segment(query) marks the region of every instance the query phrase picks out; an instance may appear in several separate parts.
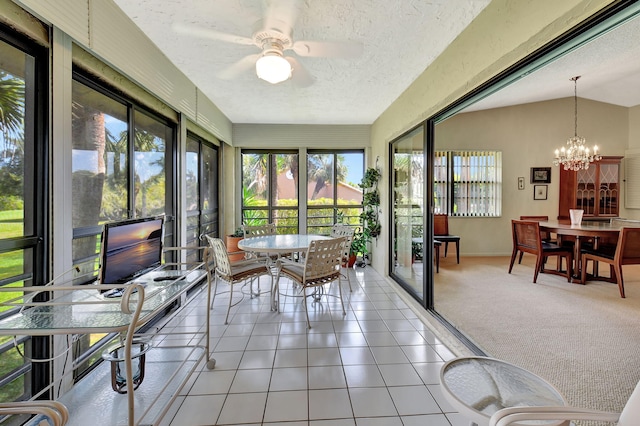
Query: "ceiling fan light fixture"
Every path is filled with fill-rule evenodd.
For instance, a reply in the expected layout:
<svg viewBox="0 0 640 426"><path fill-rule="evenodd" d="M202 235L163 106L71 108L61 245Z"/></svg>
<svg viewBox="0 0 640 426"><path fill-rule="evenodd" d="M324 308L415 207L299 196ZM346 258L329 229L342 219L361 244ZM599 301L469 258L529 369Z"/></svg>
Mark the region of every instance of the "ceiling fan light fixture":
<svg viewBox="0 0 640 426"><path fill-rule="evenodd" d="M292 71L291 64L284 58L280 52L274 51L267 51L256 62L256 73L258 77L272 84L276 84L284 81L290 78Z"/></svg>

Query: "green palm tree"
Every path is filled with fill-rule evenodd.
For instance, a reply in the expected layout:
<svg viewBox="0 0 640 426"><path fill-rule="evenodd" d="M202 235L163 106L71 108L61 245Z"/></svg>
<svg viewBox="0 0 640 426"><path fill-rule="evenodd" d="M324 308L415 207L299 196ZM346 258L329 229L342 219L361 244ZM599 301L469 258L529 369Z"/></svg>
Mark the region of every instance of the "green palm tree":
<svg viewBox="0 0 640 426"><path fill-rule="evenodd" d="M309 181L315 181L316 183L310 199L314 199L323 188L329 183L334 182L334 171L333 154L310 154L308 164L308 177ZM338 155L336 159L336 172L335 181L340 182L344 181L347 175L347 168L344 162L344 157Z"/></svg>
<svg viewBox="0 0 640 426"><path fill-rule="evenodd" d="M25 84L23 79L17 78L3 70L0 70L0 127L6 144L10 140L22 140L23 129L24 125L25 91Z"/></svg>
<svg viewBox="0 0 640 426"><path fill-rule="evenodd" d="M266 198L266 193L268 185L268 180L267 176L268 164L268 154L242 154L243 188L245 188L252 193L255 197L262 198Z"/></svg>

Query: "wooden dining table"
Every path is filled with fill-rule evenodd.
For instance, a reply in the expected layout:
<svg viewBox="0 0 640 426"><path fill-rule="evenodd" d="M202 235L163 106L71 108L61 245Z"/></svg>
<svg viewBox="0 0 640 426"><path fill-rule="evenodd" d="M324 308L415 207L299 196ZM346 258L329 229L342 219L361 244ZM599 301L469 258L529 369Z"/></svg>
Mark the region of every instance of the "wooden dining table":
<svg viewBox="0 0 640 426"><path fill-rule="evenodd" d="M583 221L579 224L571 224L566 222L554 221L543 221L539 222L540 230L554 233L560 236L570 236L575 237L573 275L572 282L581 284L585 284L581 279L581 262L580 262L582 243L587 240L593 240L595 249L597 249L601 239L612 240L617 240L620 230L623 226L619 224L599 221Z"/></svg>

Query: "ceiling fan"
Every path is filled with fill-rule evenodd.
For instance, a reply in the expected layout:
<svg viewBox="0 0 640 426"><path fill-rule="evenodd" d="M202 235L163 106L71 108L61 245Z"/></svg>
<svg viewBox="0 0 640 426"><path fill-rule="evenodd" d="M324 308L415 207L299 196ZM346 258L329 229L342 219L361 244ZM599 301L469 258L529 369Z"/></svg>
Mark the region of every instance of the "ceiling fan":
<svg viewBox="0 0 640 426"><path fill-rule="evenodd" d="M295 56L285 56L285 52L291 50L299 57L332 57L347 58L360 56L362 49L362 44L352 42L313 41L293 40L292 26L285 21L271 17L272 13L267 13L267 17L257 22L254 26L252 36L248 37L235 35L197 26L176 23L172 26L177 32L194 36L213 39L243 45L253 45L259 48L261 52L246 56L218 74L221 79L231 79L254 66L258 77L270 83L275 84L291 79L299 86L307 86L313 83L313 77L302 65Z"/></svg>

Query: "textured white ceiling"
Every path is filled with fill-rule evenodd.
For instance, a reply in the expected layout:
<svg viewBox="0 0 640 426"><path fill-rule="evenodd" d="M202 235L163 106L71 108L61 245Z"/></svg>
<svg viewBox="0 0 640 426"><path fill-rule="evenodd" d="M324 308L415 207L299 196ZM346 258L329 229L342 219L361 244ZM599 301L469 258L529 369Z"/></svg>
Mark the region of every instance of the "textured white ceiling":
<svg viewBox="0 0 640 426"><path fill-rule="evenodd" d="M165 54L180 69L235 123L322 124L371 124L423 71L482 10L490 0L179 0L114 0ZM578 96L627 107L640 105L640 19L631 22L535 72L467 109L476 110L573 96L573 85L570 78L579 74ZM256 23L266 17L288 22L293 28L293 40L330 41L349 47L358 46L362 53L345 58L301 57L289 50L284 55L294 57L305 69L292 72L311 76L313 83L307 86L296 85L296 78L274 86L257 78L252 60L243 62L245 68L229 79L230 68L246 57L260 53L259 47L231 42L251 38Z"/></svg>
<svg viewBox="0 0 640 426"><path fill-rule="evenodd" d="M556 60L487 98L471 106L466 111L479 110L574 96L574 84L570 79L575 76L580 76L577 83L578 97L628 107L640 105L640 17L630 21Z"/></svg>
<svg viewBox="0 0 640 426"><path fill-rule="evenodd" d="M177 67L209 97L233 123L330 124L371 124L422 72L491 0L270 0L115 0L116 4L134 21ZM285 56L294 56L313 78L313 84L303 88L295 84L295 80L273 85L256 78L255 68L248 68L231 79L220 78L220 74L242 58L260 52L259 47L232 43L202 34L201 29L250 38L255 23L266 16L292 23L294 40L331 41L362 48L360 54L346 58L300 57L291 51L285 51Z"/></svg>

